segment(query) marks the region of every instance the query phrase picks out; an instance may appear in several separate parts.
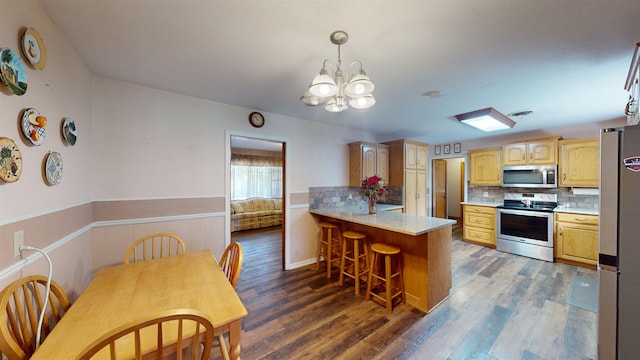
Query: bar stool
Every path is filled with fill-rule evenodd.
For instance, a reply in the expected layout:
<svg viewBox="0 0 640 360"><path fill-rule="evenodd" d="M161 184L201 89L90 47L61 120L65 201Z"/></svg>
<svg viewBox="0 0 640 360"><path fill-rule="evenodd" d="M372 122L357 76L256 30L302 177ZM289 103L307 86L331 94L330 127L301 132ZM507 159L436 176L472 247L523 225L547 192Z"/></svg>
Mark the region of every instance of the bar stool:
<svg viewBox="0 0 640 360"><path fill-rule="evenodd" d="M379 243L375 243L370 246L373 253L373 259L369 273L366 298L367 301L371 299L371 295L380 300L386 305L387 313L391 314L393 305L392 302L395 297L401 296L401 302L406 303L404 288L403 275L402 277L401 251L398 247L391 245ZM384 282L385 292L385 297L372 292L372 287L374 278L378 282ZM381 268L377 263L381 258L384 255L384 275L376 273L376 268ZM395 256L395 273L392 273L392 260ZM392 280L397 276L397 286L393 286Z"/></svg>
<svg viewBox="0 0 640 360"><path fill-rule="evenodd" d="M342 253L340 271L339 284L343 285L344 275L355 279L355 291L356 295L360 295L360 281L363 276L367 276L369 270L368 265L368 253L366 243L366 235L364 234L352 231L345 231L342 235L343 240L342 245Z"/></svg>
<svg viewBox="0 0 640 360"><path fill-rule="evenodd" d="M316 270L320 270L320 259L322 255L327 263L327 278L331 278L331 266L334 261L339 269L341 258L341 251L342 241L339 229L339 225L327 222L320 222L321 232L318 244L316 264Z"/></svg>

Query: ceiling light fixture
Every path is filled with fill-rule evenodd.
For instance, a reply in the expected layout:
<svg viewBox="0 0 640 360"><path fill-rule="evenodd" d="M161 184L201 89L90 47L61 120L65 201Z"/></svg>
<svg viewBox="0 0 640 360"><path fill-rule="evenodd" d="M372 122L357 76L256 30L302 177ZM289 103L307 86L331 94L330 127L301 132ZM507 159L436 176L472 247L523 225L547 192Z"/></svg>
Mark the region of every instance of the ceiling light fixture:
<svg viewBox="0 0 640 360"><path fill-rule="evenodd" d="M363 109L368 108L374 105L376 101L373 95L375 84L368 77L363 69L361 61L355 61L351 63L350 67L357 63L361 66L356 73L352 74L348 82L345 83L341 67L341 46L347 42L348 38L348 34L343 31L335 31L330 36L330 41L334 44L338 46L338 55L335 72L333 77L326 71L326 66L329 60L325 58L322 68L319 72L313 79L307 90L300 99L303 104L310 106L324 105L326 110L332 112L340 112L346 109L350 106L357 109Z"/></svg>
<svg viewBox="0 0 640 360"><path fill-rule="evenodd" d="M511 119L505 115L493 108L487 108L466 113L455 115L458 121L477 128L486 132L508 129L513 127L516 123Z"/></svg>

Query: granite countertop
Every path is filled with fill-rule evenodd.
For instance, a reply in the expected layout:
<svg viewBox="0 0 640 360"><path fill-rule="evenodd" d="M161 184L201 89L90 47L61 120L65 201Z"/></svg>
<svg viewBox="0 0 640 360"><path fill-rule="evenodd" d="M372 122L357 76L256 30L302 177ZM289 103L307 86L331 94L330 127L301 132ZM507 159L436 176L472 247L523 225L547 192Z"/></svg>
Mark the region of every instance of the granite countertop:
<svg viewBox="0 0 640 360"><path fill-rule="evenodd" d="M340 220L351 222L372 227L396 232L414 236L421 235L437 229L455 224L455 220L413 215L408 215L403 213L386 211L391 209L386 207L400 206L398 205L392 205L378 204L376 215L368 215L368 208L365 206L353 206L325 209L309 209L310 213L334 218Z"/></svg>
<svg viewBox="0 0 640 360"><path fill-rule="evenodd" d="M576 214L595 215L599 215L599 209L579 208L574 208L560 207L561 206L554 208L554 212L574 213Z"/></svg>

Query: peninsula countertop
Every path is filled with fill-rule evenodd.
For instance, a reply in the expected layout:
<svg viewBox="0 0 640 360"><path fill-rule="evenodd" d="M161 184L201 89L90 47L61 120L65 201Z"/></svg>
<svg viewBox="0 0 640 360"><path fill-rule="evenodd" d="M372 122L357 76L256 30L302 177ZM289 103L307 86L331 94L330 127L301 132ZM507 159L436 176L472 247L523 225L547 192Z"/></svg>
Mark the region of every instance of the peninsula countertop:
<svg viewBox="0 0 640 360"><path fill-rule="evenodd" d="M427 233L434 230L455 224L455 220L414 215L409 215L402 213L385 211L378 207L377 214L369 215L368 210L365 206L348 206L344 207L321 209L309 209L309 213L318 215L330 217L341 220L355 223L363 225L415 236Z"/></svg>

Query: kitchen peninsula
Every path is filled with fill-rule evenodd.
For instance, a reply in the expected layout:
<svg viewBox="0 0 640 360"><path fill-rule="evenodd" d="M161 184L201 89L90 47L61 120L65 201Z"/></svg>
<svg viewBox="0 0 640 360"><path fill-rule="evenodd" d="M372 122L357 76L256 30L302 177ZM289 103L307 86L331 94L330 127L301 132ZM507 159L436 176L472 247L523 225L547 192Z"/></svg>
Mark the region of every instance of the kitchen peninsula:
<svg viewBox="0 0 640 360"><path fill-rule="evenodd" d="M366 234L370 243L379 242L394 245L400 247L403 255L403 276L407 303L425 312L429 312L448 297L452 282L451 267L451 241L452 225L457 221L432 217L412 215L389 211L383 211L384 205L378 205L378 213L370 216L366 207L355 206L320 209L312 209L308 211L321 221L328 221L342 224L344 231L350 230Z"/></svg>

